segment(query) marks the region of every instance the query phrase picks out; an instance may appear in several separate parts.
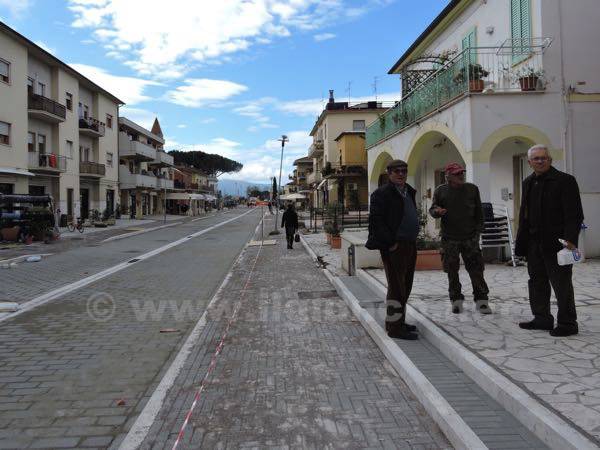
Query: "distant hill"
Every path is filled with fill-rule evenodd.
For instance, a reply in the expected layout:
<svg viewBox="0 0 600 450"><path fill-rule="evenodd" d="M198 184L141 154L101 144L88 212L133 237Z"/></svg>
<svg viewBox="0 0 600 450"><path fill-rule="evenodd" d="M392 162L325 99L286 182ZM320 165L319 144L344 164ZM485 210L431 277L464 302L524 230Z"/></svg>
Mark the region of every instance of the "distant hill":
<svg viewBox="0 0 600 450"><path fill-rule="evenodd" d="M222 195L242 196L246 196L246 189L251 186L258 186L262 190L270 190L271 186L267 184L253 183L242 181L222 179L219 179L218 185L218 189L222 192Z"/></svg>

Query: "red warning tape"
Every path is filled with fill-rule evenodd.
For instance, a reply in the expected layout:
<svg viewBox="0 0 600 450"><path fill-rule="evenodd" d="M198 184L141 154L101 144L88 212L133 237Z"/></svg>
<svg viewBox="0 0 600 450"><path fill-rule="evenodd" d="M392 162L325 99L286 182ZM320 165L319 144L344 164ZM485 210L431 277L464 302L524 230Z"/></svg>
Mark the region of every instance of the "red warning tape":
<svg viewBox="0 0 600 450"><path fill-rule="evenodd" d="M242 290L240 299L236 305L218 345L211 359L211 361L207 371L194 397L194 400L187 414L172 448L172 450L176 450L180 442L183 437L188 423L206 385L206 382L216 366L217 359L222 350L229 331L232 324L235 320L242 303L252 275L256 266L257 261L263 246L261 244L258 251L244 286Z"/></svg>

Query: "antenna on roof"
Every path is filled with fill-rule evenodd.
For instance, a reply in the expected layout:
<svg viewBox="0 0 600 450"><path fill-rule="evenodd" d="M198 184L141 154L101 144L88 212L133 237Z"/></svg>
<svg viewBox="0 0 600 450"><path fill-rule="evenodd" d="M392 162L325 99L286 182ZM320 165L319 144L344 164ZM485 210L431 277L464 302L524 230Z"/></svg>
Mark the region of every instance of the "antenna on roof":
<svg viewBox="0 0 600 450"><path fill-rule="evenodd" d="M348 93L348 103L350 103L351 95L351 91L352 81L348 81L348 86L346 90Z"/></svg>
<svg viewBox="0 0 600 450"><path fill-rule="evenodd" d="M376 103L377 101L377 88L378 76L375 76L374 79L374 81L372 85L373 91L375 98Z"/></svg>

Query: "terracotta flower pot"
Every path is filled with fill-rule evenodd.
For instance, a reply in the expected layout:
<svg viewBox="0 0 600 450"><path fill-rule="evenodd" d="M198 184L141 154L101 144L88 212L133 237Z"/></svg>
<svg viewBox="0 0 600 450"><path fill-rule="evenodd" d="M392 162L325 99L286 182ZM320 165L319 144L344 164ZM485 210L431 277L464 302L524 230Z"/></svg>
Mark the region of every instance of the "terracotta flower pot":
<svg viewBox="0 0 600 450"><path fill-rule="evenodd" d="M534 76L526 76L528 77L523 77L519 78L519 83L522 91L533 91L537 90L537 86L539 78L540 77Z"/></svg>
<svg viewBox="0 0 600 450"><path fill-rule="evenodd" d="M417 255L416 270L422 271L423 270L442 270L443 268L440 250L418 250Z"/></svg>
<svg viewBox="0 0 600 450"><path fill-rule="evenodd" d="M331 248L334 249L340 249L341 247L341 236L331 236Z"/></svg>
<svg viewBox="0 0 600 450"><path fill-rule="evenodd" d="M12 227L7 227L2 229L0 234L1 234L3 240L10 241L17 241L19 234L20 230L20 226L14 226Z"/></svg>
<svg viewBox="0 0 600 450"><path fill-rule="evenodd" d="M484 88L484 80L480 79L476 79L478 80L470 80L469 83L469 90L472 92L482 92Z"/></svg>

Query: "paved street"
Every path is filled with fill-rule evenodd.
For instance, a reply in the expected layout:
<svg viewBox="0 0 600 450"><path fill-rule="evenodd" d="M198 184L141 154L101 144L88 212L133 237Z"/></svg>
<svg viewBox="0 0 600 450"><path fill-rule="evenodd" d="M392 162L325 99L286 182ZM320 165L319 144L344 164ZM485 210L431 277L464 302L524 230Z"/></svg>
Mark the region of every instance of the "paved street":
<svg viewBox="0 0 600 450"><path fill-rule="evenodd" d="M0 323L0 417L0 448L63 448L84 447L107 448L126 432L154 389L189 330L201 316L205 307L258 223L259 213L254 210L247 215L157 255L133 264L125 269L14 318ZM0 271L0 284L3 297L22 302L93 273L246 212L239 209L228 214L93 247L81 247L51 257L37 264L21 265L15 269Z"/></svg>

